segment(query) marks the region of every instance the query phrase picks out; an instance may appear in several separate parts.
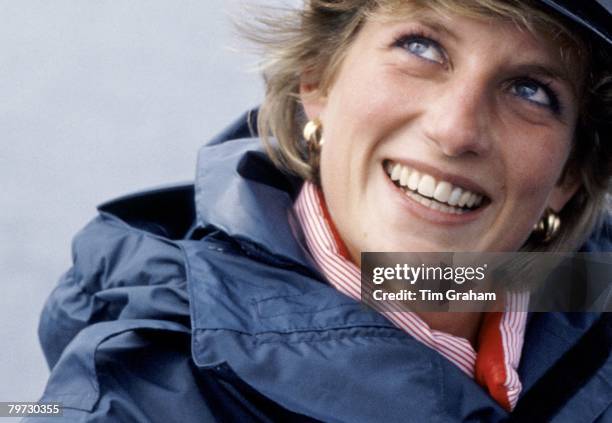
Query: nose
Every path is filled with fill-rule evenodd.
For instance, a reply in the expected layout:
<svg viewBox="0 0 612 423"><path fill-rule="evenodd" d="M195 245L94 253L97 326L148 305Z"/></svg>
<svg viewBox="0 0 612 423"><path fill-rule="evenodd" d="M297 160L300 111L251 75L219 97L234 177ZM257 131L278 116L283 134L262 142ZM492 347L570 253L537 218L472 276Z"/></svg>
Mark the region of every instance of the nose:
<svg viewBox="0 0 612 423"><path fill-rule="evenodd" d="M469 78L456 78L452 81L441 85L439 92L435 93L433 100L428 104L423 123L426 139L433 144L445 155L451 157L456 157L468 154L483 156L489 153L491 146L491 141L488 129L490 112L490 103L487 98L487 89L485 84L473 76Z"/></svg>

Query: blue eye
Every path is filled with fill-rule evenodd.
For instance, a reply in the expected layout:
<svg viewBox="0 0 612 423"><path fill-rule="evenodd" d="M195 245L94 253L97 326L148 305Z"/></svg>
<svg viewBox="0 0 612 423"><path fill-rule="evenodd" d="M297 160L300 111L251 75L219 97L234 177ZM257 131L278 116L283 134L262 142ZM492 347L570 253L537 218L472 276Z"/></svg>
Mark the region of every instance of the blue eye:
<svg viewBox="0 0 612 423"><path fill-rule="evenodd" d="M559 104L557 96L554 93L549 86L533 80L527 79L517 81L512 85L511 90L512 94L541 106L549 108L558 114L559 111Z"/></svg>
<svg viewBox="0 0 612 423"><path fill-rule="evenodd" d="M435 63L444 64L445 60L445 56L438 43L426 37L412 35L400 38L396 43L396 45L406 50L410 53L416 56Z"/></svg>

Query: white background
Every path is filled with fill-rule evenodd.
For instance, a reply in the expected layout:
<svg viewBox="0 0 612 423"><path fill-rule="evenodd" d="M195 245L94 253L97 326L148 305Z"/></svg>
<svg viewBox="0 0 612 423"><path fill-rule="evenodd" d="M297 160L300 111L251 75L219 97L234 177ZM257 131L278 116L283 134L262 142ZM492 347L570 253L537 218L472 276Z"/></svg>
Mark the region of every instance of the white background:
<svg viewBox="0 0 612 423"><path fill-rule="evenodd" d="M95 215L95 205L117 196L158 185L193 180L197 148L243 112L261 102L263 88L255 68L258 57L244 53L253 50L237 36L229 17L242 14L245 0L130 0L123 1L41 0L0 1L0 181L0 268L2 272L2 291L0 295L0 401L35 401L40 397L49 373L37 340L38 317L43 303L62 273L70 267L70 245L73 235Z"/></svg>

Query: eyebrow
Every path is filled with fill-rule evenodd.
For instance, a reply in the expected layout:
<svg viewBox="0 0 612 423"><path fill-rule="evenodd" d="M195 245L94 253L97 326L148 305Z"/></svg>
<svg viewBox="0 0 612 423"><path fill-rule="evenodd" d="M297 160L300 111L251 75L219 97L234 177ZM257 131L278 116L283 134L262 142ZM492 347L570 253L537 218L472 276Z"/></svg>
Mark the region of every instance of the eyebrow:
<svg viewBox="0 0 612 423"><path fill-rule="evenodd" d="M460 35L454 32L446 26L440 23L436 17L432 15L430 11L426 10L422 10L410 15L410 18L424 26L435 32L441 33L456 41L462 40L461 39ZM398 16L387 16L383 18L390 23L396 23L400 24L403 23L405 18L401 14Z"/></svg>
<svg viewBox="0 0 612 423"><path fill-rule="evenodd" d="M461 41L461 36L450 29L446 26L441 24L430 16L424 15L418 17L417 20L419 23L427 27L433 31L445 34L447 36L455 41Z"/></svg>
<svg viewBox="0 0 612 423"><path fill-rule="evenodd" d="M526 63L524 64L519 64L515 69L521 73L542 75L543 76L564 83L569 86L573 94L578 96L578 87L575 81L563 67L546 64L536 63Z"/></svg>

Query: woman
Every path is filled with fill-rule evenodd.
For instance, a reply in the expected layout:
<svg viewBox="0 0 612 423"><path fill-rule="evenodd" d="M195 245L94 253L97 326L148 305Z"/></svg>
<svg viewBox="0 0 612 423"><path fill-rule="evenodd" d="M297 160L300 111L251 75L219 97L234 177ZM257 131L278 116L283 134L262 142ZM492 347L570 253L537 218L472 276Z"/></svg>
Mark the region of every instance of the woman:
<svg viewBox="0 0 612 423"><path fill-rule="evenodd" d="M593 314L461 313L377 313L359 305L359 267L362 251L572 251L590 239L585 248L609 251L609 239L598 222L607 217L606 195L610 181L611 61L610 12L596 5L570 7L557 1L310 1L292 17L266 21L270 37L255 36L269 48L264 70L268 90L257 121L268 155L248 131L255 121L249 115L201 150L193 206L192 187L144 193L100 206L100 215L75 238L75 262L47 302L39 332L52 373L42 401L62 401L65 418L89 421L318 421L499 421L507 418L568 421L607 421L612 418L609 351L605 321Z"/></svg>

